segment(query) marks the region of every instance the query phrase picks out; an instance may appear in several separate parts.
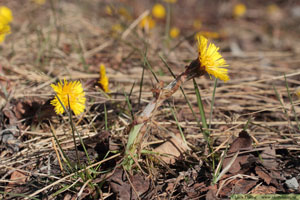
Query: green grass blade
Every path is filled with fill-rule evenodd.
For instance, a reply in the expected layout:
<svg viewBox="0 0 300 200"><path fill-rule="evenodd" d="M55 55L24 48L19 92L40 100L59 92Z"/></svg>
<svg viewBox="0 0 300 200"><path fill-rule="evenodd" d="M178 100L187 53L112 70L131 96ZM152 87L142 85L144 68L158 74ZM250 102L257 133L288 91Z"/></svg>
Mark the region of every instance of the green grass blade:
<svg viewBox="0 0 300 200"><path fill-rule="evenodd" d="M197 98L197 101L198 105L201 118L203 128L203 132L205 140L208 142L208 143L210 147L210 141L209 137L210 133L208 127L206 119L203 105L199 89L197 84L195 80L196 79L193 79L194 87Z"/></svg>
<svg viewBox="0 0 300 200"><path fill-rule="evenodd" d="M144 64L144 67L143 67L141 79L140 84L139 95L138 100L138 104L140 107L141 99L142 91L144 79L145 66L145 62Z"/></svg>
<svg viewBox="0 0 300 200"><path fill-rule="evenodd" d="M146 56L146 54L142 54L143 56L144 61L146 64L146 65L153 75L156 81L159 82L159 81L156 74L153 70L151 65L148 60Z"/></svg>
<svg viewBox="0 0 300 200"><path fill-rule="evenodd" d="M175 112L175 108L171 107L170 103L169 102L169 106L172 112L174 118L176 122L178 128L180 132L182 138L186 146L187 146L187 142L181 127L176 116Z"/></svg>
<svg viewBox="0 0 300 200"><path fill-rule="evenodd" d="M134 114L132 108L132 106L129 99L128 95L124 92L124 95L126 99L127 105L131 115L132 120L134 120Z"/></svg>

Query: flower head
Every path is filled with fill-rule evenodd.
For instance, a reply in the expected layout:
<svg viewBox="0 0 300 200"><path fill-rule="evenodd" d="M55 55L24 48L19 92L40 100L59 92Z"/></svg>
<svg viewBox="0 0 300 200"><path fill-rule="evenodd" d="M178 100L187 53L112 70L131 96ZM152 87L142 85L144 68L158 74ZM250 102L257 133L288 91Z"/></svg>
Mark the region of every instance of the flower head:
<svg viewBox="0 0 300 200"><path fill-rule="evenodd" d="M176 27L172 27L170 30L170 37L173 38L177 38L179 36L180 32L180 30Z"/></svg>
<svg viewBox="0 0 300 200"><path fill-rule="evenodd" d="M4 6L1 6L0 9L0 23L3 24L9 24L13 19L12 13L10 9Z"/></svg>
<svg viewBox="0 0 300 200"><path fill-rule="evenodd" d="M141 21L139 24L140 29L141 28L148 29L152 29L155 25L155 20L153 20L151 16L145 16Z"/></svg>
<svg viewBox="0 0 300 200"><path fill-rule="evenodd" d="M60 81L57 85L53 84L51 84L51 86L56 93L56 94L55 98L51 101L51 103L55 108L55 113L60 114L64 113L64 109L62 105L61 106L61 102L67 110L69 108L75 113L73 114L77 115L83 112L85 108L85 103L86 99L85 97L85 93L83 90L82 85L80 81L76 81L72 82L73 81L67 82L69 81L64 80L64 82Z"/></svg>
<svg viewBox="0 0 300 200"><path fill-rule="evenodd" d="M164 19L166 14L165 7L161 4L158 3L154 5L152 9L152 12L153 16L159 19Z"/></svg>
<svg viewBox="0 0 300 200"><path fill-rule="evenodd" d="M3 42L6 36L6 34L9 34L10 32L10 26L8 24L4 24L0 23L0 42Z"/></svg>
<svg viewBox="0 0 300 200"><path fill-rule="evenodd" d="M110 93L109 86L109 80L107 76L106 75L106 70L104 65L102 63L100 66L100 80L98 82L101 86L104 92L108 93L109 91Z"/></svg>
<svg viewBox="0 0 300 200"><path fill-rule="evenodd" d="M229 80L228 71L226 62L219 52L218 53L219 48L217 47L212 43L208 44L208 40L203 36L199 36L198 39L198 51L199 55L200 69L204 70L210 75L212 75L224 81L225 82Z"/></svg>
<svg viewBox="0 0 300 200"><path fill-rule="evenodd" d="M10 9L4 6L1 6L0 9L0 43L3 42L6 36L6 34L9 34L10 32L10 26L9 24L13 19L12 13Z"/></svg>
<svg viewBox="0 0 300 200"><path fill-rule="evenodd" d="M245 5L241 3L239 3L235 5L233 9L233 16L237 18L241 17L245 15L246 11L247 10Z"/></svg>

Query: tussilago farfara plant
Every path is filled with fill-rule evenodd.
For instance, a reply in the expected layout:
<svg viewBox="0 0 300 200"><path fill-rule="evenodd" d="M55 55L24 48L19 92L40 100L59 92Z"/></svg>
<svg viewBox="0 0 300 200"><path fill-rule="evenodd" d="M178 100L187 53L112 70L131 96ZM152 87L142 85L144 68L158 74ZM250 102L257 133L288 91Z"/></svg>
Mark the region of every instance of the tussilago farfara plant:
<svg viewBox="0 0 300 200"><path fill-rule="evenodd" d="M101 86L103 90L105 93L109 93L110 92L109 87L109 79L106 74L106 69L104 65L102 63L100 66L100 78L98 82Z"/></svg>
<svg viewBox="0 0 300 200"><path fill-rule="evenodd" d="M65 109L69 109L73 111L75 115L78 115L84 111L85 107L85 102L86 100L82 85L80 81L73 81L68 82L67 80L64 80L64 82L61 81L56 84L58 85L52 84L51 85L56 94L55 98L51 101L51 103L54 107L57 114L63 114L65 111Z"/></svg>
<svg viewBox="0 0 300 200"><path fill-rule="evenodd" d="M10 34L11 30L9 23L10 25L10 23L13 19L12 13L10 9L4 6L1 6L0 9L0 43L3 42L7 34Z"/></svg>
<svg viewBox="0 0 300 200"><path fill-rule="evenodd" d="M219 52L219 48L214 45L213 43L209 43L207 39L203 36L198 36L198 57L194 60L186 67L184 72L177 76L175 80L165 87L164 88L162 82L158 83L156 87L153 91L153 98L143 111L135 120L129 133L128 144L127 142L125 157L123 164L126 169L130 170L133 163L132 156L137 156L137 150L141 144L144 135L146 131L147 124L154 115L156 111L159 107L165 100L173 95L179 88L182 84L191 79L207 74L221 80L225 82L229 80L228 71L228 66L225 60Z"/></svg>

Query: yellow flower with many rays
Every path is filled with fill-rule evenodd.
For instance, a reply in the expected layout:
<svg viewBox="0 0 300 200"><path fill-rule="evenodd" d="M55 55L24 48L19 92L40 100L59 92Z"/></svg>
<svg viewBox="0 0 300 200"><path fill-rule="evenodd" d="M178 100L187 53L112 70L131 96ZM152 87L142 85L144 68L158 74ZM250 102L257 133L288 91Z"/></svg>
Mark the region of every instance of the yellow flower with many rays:
<svg viewBox="0 0 300 200"><path fill-rule="evenodd" d="M3 42L6 36L6 35L10 33L10 26L9 24L13 19L12 13L10 9L4 6L1 6L0 9L0 43Z"/></svg>
<svg viewBox="0 0 300 200"><path fill-rule="evenodd" d="M80 81L76 81L72 82L73 81L67 82L69 81L64 80L64 82L60 81L57 85L53 84L51 84L51 86L56 93L56 94L55 98L51 101L51 103L55 108L55 112L58 114L63 114L65 110L64 109L62 105L63 104L66 109L70 109L75 113L73 114L77 115L83 112L85 108L85 102L86 100L82 85Z"/></svg>
<svg viewBox="0 0 300 200"><path fill-rule="evenodd" d="M109 93L110 92L109 87L109 79L106 75L106 70L104 65L102 63L100 66L100 78L98 82L101 86L103 90L105 93Z"/></svg>
<svg viewBox="0 0 300 200"><path fill-rule="evenodd" d="M4 6L1 6L0 9L0 23L3 24L9 24L13 19L12 13L10 9Z"/></svg>
<svg viewBox="0 0 300 200"><path fill-rule="evenodd" d="M237 18L244 16L246 12L246 6L244 4L240 3L239 3L235 5L233 9L233 16Z"/></svg>
<svg viewBox="0 0 300 200"><path fill-rule="evenodd" d="M141 21L139 24L140 29L141 28L148 29L152 29L155 25L155 20L153 20L151 16L145 16Z"/></svg>
<svg viewBox="0 0 300 200"><path fill-rule="evenodd" d="M0 43L3 42L6 36L6 34L9 34L10 32L10 26L7 24L1 24L0 22Z"/></svg>
<svg viewBox="0 0 300 200"><path fill-rule="evenodd" d="M228 71L226 62L219 52L218 53L219 48L217 47L212 43L208 44L208 39L203 36L199 36L198 39L198 49L200 66L201 70L205 70L209 75L212 75L221 80L225 82L229 80Z"/></svg>
<svg viewBox="0 0 300 200"><path fill-rule="evenodd" d="M165 7L161 4L157 3L153 6L152 11L152 15L157 18L160 19L164 19L166 14Z"/></svg>
<svg viewBox="0 0 300 200"><path fill-rule="evenodd" d="M179 36L180 32L180 30L176 27L172 27L170 30L170 37L173 38L177 38Z"/></svg>

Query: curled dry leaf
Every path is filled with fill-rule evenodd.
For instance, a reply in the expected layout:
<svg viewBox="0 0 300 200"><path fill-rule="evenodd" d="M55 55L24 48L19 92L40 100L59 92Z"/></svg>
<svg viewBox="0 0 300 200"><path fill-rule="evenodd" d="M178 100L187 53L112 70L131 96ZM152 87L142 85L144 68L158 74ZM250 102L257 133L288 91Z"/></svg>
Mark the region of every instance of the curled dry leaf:
<svg viewBox="0 0 300 200"><path fill-rule="evenodd" d="M248 150L252 149L252 139L246 131L242 131L241 133L240 131L239 137L234 140L229 149L226 157L223 162L223 169L229 164L232 158L237 151ZM241 169L241 165L246 164L249 157L249 155L247 154L239 154L231 166L229 170L229 172L233 174L238 173Z"/></svg>
<svg viewBox="0 0 300 200"><path fill-rule="evenodd" d="M5 188L5 192L9 192L8 193L12 191L16 192L16 189L14 189L16 186L24 184L27 182L28 176L24 173L17 170L13 172L12 173L10 179L11 183L10 181L8 184Z"/></svg>
<svg viewBox="0 0 300 200"><path fill-rule="evenodd" d="M181 154L187 150L187 148L180 134L177 134L168 141L167 141L154 149L154 152L156 152L161 154L165 154L167 156L160 156L161 159L168 164L174 164L176 160Z"/></svg>

